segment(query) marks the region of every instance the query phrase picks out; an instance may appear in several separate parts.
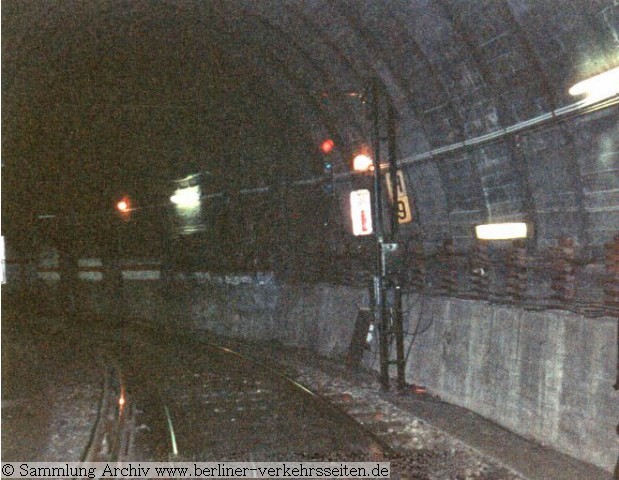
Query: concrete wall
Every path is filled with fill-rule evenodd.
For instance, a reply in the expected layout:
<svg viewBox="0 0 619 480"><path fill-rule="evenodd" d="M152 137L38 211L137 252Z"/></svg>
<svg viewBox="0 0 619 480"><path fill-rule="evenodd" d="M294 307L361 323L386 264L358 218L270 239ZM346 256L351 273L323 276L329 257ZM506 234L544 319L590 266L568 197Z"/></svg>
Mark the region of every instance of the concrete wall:
<svg viewBox="0 0 619 480"><path fill-rule="evenodd" d="M206 329L220 335L262 340L276 340L286 345L309 348L327 356L336 356L345 354L348 348L357 312L357 306L366 303L366 293L343 287L320 285L292 285L280 286L271 280L261 283L222 283L196 284L187 299L190 305L192 327Z"/></svg>
<svg viewBox="0 0 619 480"><path fill-rule="evenodd" d="M580 459L611 471L617 460L616 424L619 418L619 393L613 390L616 374L617 348L617 319L607 318L591 319L563 311L530 312L520 309L467 300L423 297L415 294L405 297L406 329L410 332L419 331L412 346L407 367L407 382L423 385L448 402L463 406L520 434ZM220 334L255 339L275 339L285 344L311 348L322 354L337 357L346 354L354 326L358 306L368 306L367 291L348 287L323 285L293 285L279 286L269 280L261 285L256 283L195 285L189 295L191 299L191 320L194 326L211 330ZM407 351L412 337L407 337Z"/></svg>
<svg viewBox="0 0 619 480"><path fill-rule="evenodd" d="M409 300L409 330L419 321L428 328L414 343L408 365L408 381L424 385L451 403L461 405L522 435L609 470L614 466L617 460L616 426L619 419L619 394L613 388L616 376L617 352L617 319L608 318L590 319L563 311L533 312L479 302L442 298L422 299L413 295Z"/></svg>

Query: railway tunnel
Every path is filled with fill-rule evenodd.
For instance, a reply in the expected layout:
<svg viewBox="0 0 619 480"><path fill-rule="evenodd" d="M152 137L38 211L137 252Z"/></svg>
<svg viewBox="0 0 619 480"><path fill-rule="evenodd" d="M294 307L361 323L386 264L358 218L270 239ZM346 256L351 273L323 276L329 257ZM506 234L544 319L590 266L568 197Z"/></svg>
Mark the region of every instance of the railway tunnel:
<svg viewBox="0 0 619 480"><path fill-rule="evenodd" d="M619 261L619 10L617 0L204 1L3 1L2 6L2 237L3 241L2 394L2 461L77 461L89 449L101 395L127 395L131 444L126 459L160 460L179 453L192 460L391 459L401 478L540 478L558 479L617 478ZM303 384L321 398L303 396L294 385ZM172 419L177 426L175 447L169 438ZM218 437L204 426L235 435Z"/></svg>

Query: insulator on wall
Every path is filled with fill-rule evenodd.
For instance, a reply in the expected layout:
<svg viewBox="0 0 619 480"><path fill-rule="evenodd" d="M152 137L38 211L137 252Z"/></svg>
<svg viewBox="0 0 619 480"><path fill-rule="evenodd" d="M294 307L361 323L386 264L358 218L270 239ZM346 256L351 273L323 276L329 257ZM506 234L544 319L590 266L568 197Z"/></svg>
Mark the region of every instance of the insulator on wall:
<svg viewBox="0 0 619 480"><path fill-rule="evenodd" d="M575 248L573 238L561 237L559 240L558 247L550 248L552 278L551 287L553 291L552 297L563 302L570 302L574 299L576 291L575 262Z"/></svg>
<svg viewBox="0 0 619 480"><path fill-rule="evenodd" d="M489 274L491 266L491 262L488 247L488 242L484 241L479 241L475 243L470 256L470 265L469 272L472 289L472 294L474 298L483 299L487 299L489 295Z"/></svg>
<svg viewBox="0 0 619 480"><path fill-rule="evenodd" d="M525 242L519 239L513 241L506 263L508 270L506 284L506 294L512 301L517 302L522 300L526 292L528 277L528 268L527 270L528 259Z"/></svg>
<svg viewBox="0 0 619 480"><path fill-rule="evenodd" d="M604 303L613 307L619 307L619 234L613 240L605 245L606 255L605 254L606 276L604 287Z"/></svg>

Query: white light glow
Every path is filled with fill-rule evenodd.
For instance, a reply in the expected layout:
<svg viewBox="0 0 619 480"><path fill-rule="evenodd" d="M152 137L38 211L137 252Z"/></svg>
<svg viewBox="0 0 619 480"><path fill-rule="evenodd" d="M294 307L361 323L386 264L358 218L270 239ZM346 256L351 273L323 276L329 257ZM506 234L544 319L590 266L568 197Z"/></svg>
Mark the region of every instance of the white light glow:
<svg viewBox="0 0 619 480"><path fill-rule="evenodd" d="M363 154L359 154L354 158L353 163L353 170L356 172L367 172L373 170L373 159L367 155Z"/></svg>
<svg viewBox="0 0 619 480"><path fill-rule="evenodd" d="M126 200L122 200L117 203L117 208L119 211L124 213L129 211L129 202Z"/></svg>
<svg viewBox="0 0 619 480"><path fill-rule="evenodd" d="M522 222L517 222L515 223L500 223L479 225L475 227L477 238L483 240L501 240L523 238L527 238L527 224Z"/></svg>
<svg viewBox="0 0 619 480"><path fill-rule="evenodd" d="M614 96L619 94L619 66L610 70L577 83L569 89L569 93L574 96L586 95L586 102L597 102Z"/></svg>
<svg viewBox="0 0 619 480"><path fill-rule="evenodd" d="M350 198L351 213L353 232L354 236L369 235L373 233L371 202L371 196L370 191L366 189L351 191Z"/></svg>
<svg viewBox="0 0 619 480"><path fill-rule="evenodd" d="M200 188L197 184L196 186L189 187L176 190L174 195L170 197L171 202L175 204L181 208L192 208L200 205Z"/></svg>

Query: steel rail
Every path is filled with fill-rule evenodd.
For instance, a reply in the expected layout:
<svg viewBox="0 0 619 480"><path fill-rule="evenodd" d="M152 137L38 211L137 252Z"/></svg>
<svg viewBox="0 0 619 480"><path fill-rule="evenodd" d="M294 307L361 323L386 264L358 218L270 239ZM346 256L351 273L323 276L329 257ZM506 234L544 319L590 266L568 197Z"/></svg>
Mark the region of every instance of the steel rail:
<svg viewBox="0 0 619 480"><path fill-rule="evenodd" d="M350 414L328 399L306 386L292 378L284 372L257 359L249 357L241 353L226 347L208 342L200 342L203 344L220 351L236 357L259 368L284 381L292 388L297 391L302 395L310 397L318 408L332 419L337 422L350 424L368 438L377 444L385 455L395 455L393 448L366 426L358 421Z"/></svg>
<svg viewBox="0 0 619 480"><path fill-rule="evenodd" d="M131 447L132 435L130 407L127 401L125 389L120 367L105 362L105 372L100 400L98 406L96 419L88 443L80 461L84 463L99 462L111 462L120 461L126 458Z"/></svg>
<svg viewBox="0 0 619 480"><path fill-rule="evenodd" d="M250 357L228 347L197 338L189 333L175 331L174 334L181 336L192 342L196 342L213 350L233 356L266 372L272 376L284 381L289 387L303 396L311 398L314 404L321 412L326 414L329 418L337 422L349 425L355 428L366 438L374 442L382 451L385 456L395 455L394 449L367 426L359 422L355 418L332 401L292 378L283 371L258 359ZM155 326L141 322L136 322L136 326L149 330L156 334L161 332L155 329Z"/></svg>

